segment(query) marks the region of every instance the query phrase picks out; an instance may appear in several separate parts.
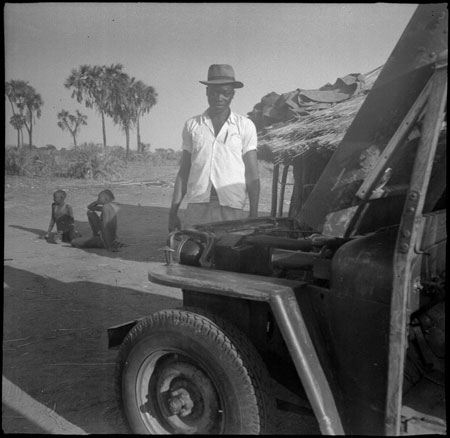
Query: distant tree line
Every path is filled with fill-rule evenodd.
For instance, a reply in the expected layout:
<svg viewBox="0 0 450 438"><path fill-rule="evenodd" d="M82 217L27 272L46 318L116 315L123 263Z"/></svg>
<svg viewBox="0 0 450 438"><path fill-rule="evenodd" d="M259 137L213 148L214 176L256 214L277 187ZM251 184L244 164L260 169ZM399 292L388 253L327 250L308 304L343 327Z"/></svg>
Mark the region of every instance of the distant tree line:
<svg viewBox="0 0 450 438"><path fill-rule="evenodd" d="M135 127L137 135L136 141L138 153L144 152L140 134L140 120L157 102L157 94L154 88L141 81L129 76L123 69L123 65L118 63L107 66L98 66L82 65L77 69L73 69L63 85L72 92L71 97L76 99L78 103L84 103L87 108L95 108L101 116L102 125L103 147L107 148L105 117L111 117L114 124L118 125L124 130L126 141L126 156L128 156L130 147L130 131ZM13 115L10 120L10 124L17 130L17 146L20 147L23 143L23 128L27 128L29 139L29 147L33 146L32 139L33 125L41 115L41 109L44 102L39 94L28 82L19 80L12 80L5 83L5 93L10 103ZM57 125L63 130L67 130L73 138L75 147L77 144L77 136L82 126L87 124L87 117L78 110L73 115L63 108L57 115Z"/></svg>

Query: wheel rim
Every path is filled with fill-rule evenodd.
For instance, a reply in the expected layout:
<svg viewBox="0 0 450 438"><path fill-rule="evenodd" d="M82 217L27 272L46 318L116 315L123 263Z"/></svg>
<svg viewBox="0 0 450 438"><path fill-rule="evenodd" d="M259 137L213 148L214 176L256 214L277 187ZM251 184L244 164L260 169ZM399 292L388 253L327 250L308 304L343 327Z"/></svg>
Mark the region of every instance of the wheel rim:
<svg viewBox="0 0 450 438"><path fill-rule="evenodd" d="M223 433L225 421L223 407L215 382L200 364L191 357L178 351L161 350L148 356L139 369L136 380L136 400L142 420L149 432L153 434L214 434Z"/></svg>

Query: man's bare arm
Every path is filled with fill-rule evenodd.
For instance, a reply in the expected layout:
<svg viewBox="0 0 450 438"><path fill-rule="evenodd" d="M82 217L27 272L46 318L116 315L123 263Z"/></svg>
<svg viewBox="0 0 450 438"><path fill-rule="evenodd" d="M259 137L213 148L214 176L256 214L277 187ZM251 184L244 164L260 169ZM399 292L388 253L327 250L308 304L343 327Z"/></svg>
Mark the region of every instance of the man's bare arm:
<svg viewBox="0 0 450 438"><path fill-rule="evenodd" d="M102 211L102 205L98 203L98 200L97 200L95 201L94 201L87 206L87 209L91 211Z"/></svg>
<svg viewBox="0 0 450 438"><path fill-rule="evenodd" d="M176 229L181 227L180 221L178 217L178 211L182 201L186 193L187 189L187 184L190 172L191 166L191 154L183 149L183 151L179 171L178 171L175 182L174 189L171 206L169 214L169 225L168 227L170 232Z"/></svg>
<svg viewBox="0 0 450 438"><path fill-rule="evenodd" d="M113 206L108 203L103 206L101 228L101 233L102 239L108 251L113 251L113 243L116 237L117 225L117 217L116 212Z"/></svg>
<svg viewBox="0 0 450 438"><path fill-rule="evenodd" d="M55 224L54 213L53 209L53 205L52 204L51 211L51 216L47 233L44 235L48 237L49 234L52 230Z"/></svg>
<svg viewBox="0 0 450 438"><path fill-rule="evenodd" d="M257 217L258 213L258 209L260 192L260 184L258 164L257 158L257 154L256 150L252 150L243 155L243 159L245 167L245 175L246 185L248 193L250 210L249 217Z"/></svg>

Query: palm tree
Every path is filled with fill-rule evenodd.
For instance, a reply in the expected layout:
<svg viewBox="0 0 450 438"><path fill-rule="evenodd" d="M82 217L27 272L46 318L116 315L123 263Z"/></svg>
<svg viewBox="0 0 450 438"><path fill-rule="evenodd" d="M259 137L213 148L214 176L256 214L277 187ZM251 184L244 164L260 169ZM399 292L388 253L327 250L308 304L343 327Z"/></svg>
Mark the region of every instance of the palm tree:
<svg viewBox="0 0 450 438"><path fill-rule="evenodd" d="M63 109L57 115L58 120L57 125L63 130L68 129L73 138L74 142L74 146L77 147L76 137L82 125L87 125L87 116L82 114L77 110L75 115L71 114L67 111Z"/></svg>
<svg viewBox="0 0 450 438"><path fill-rule="evenodd" d="M18 80L13 80L5 84L5 92L10 102L14 116L19 116L14 118L16 126L25 126L29 135L29 147L32 148L32 138L33 124L36 118L40 118L43 101L41 97L32 86L27 83L29 82Z"/></svg>
<svg viewBox="0 0 450 438"><path fill-rule="evenodd" d="M17 131L17 147L20 148L21 142L21 138L23 142L23 135L22 131L24 124L24 120L22 115L18 114L13 114L10 119L10 123Z"/></svg>
<svg viewBox="0 0 450 438"><path fill-rule="evenodd" d="M129 156L130 130L135 124L137 128L137 142L138 144L137 151L141 152L140 132L139 121L142 116L150 111L151 107L156 104L156 99L157 95L153 87L147 86L141 81L136 81L135 78L131 78L125 73L121 71L114 75L108 89L110 92L109 99L109 112L115 124L119 124L125 132L126 140L126 156Z"/></svg>
<svg viewBox="0 0 450 438"><path fill-rule="evenodd" d="M33 125L35 118L40 118L41 114L41 108L43 104L43 101L40 95L35 91L33 87L28 86L26 91L25 100L25 112L24 125L28 131L29 137L29 143L30 149L33 144L32 139L32 135Z"/></svg>
<svg viewBox="0 0 450 438"><path fill-rule="evenodd" d="M94 66L94 73L97 83L96 93L98 104L103 110L102 116L103 129L104 131L104 115L107 115L113 118L112 110L118 97L117 96L118 91L122 86L119 84L124 81L124 78L128 77L127 74L122 71L123 65L119 63L108 66ZM105 143L104 142L106 148L106 141Z"/></svg>
<svg viewBox="0 0 450 438"><path fill-rule="evenodd" d="M21 142L21 137L22 131L24 124L23 115L15 112L19 110L15 105L17 98L17 94L16 92L19 87L19 81L13 80L5 83L5 93L10 103L13 115L10 119L10 123L17 131L17 146L19 149Z"/></svg>
<svg viewBox="0 0 450 438"><path fill-rule="evenodd" d="M103 140L104 148L107 148L105 121L105 115L110 115L110 98L111 92L110 88L112 87L117 76L121 75L123 66L120 64L113 64L109 67L103 66L94 66L84 65L80 66L78 70L74 69L66 80L64 86L69 89L72 89L72 98L76 98L79 103L85 102L86 107L91 108L95 107L101 115Z"/></svg>
<svg viewBox="0 0 450 438"><path fill-rule="evenodd" d="M96 107L100 113L102 121L103 142L106 149L106 133L104 119L104 113L101 107L97 105L98 72L98 68L87 65L82 65L77 69L73 69L70 75L65 81L64 86L68 89L72 89L71 97L76 99L79 104L84 101L86 108L91 108Z"/></svg>
<svg viewBox="0 0 450 438"><path fill-rule="evenodd" d="M41 114L41 108L43 104L42 98L28 82L19 80L13 80L5 84L5 93L6 93L11 105L14 117L15 126L22 128L24 125L27 130L29 135L29 146L32 147L32 139L33 123L35 123L35 118L40 118Z"/></svg>
<svg viewBox="0 0 450 438"><path fill-rule="evenodd" d="M129 153L130 133L130 129L136 121L135 98L135 94L134 87L135 79L122 72L121 75L116 76L113 84L110 88L109 105L110 103L109 111L114 123L120 125L125 132L126 140L126 157L128 158Z"/></svg>
<svg viewBox="0 0 450 438"><path fill-rule="evenodd" d="M155 90L152 86L147 86L141 81L137 81L132 84L132 90L134 101L135 120L137 131L137 151L140 152L142 151L141 147L140 126L140 118L150 111L150 110L157 102L157 94Z"/></svg>

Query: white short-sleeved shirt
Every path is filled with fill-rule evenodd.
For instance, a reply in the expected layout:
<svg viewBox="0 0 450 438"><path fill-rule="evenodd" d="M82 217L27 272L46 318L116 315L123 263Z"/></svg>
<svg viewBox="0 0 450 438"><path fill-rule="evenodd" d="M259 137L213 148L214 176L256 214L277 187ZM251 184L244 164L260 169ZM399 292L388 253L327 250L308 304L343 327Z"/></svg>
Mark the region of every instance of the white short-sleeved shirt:
<svg viewBox="0 0 450 438"><path fill-rule="evenodd" d="M191 167L187 187L186 199L188 203L198 203L209 202L212 184L215 187L220 205L243 209L247 195L245 176L245 166L243 160L243 155L252 150L257 150L257 135L255 126L249 118L231 112L216 138L211 120L206 110L202 115L194 116L186 122L183 131L183 142L182 149L191 153Z"/></svg>

